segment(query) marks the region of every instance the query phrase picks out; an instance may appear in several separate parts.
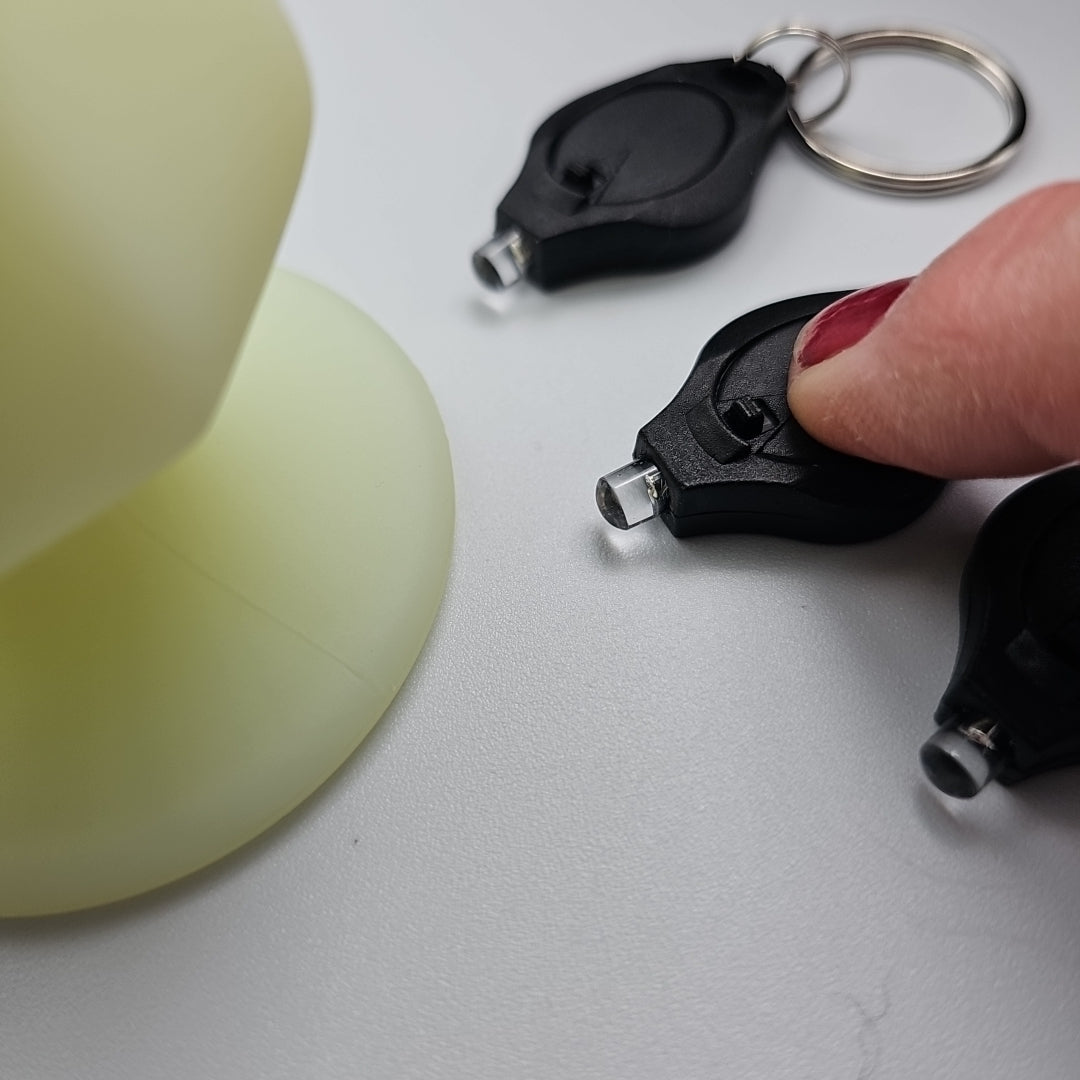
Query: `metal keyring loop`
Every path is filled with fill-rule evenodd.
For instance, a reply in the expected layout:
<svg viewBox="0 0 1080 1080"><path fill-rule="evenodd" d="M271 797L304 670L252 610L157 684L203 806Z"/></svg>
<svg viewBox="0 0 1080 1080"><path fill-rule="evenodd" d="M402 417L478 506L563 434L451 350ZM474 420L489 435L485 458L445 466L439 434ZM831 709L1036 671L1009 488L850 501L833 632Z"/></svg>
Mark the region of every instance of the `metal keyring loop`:
<svg viewBox="0 0 1080 1080"><path fill-rule="evenodd" d="M1004 104L1008 112L1009 126L1003 140L987 155L967 165L937 172L909 173L881 168L843 156L809 130L820 121L818 117L801 118L794 109L788 110L793 126L805 149L827 170L842 179L861 187L898 194L934 194L965 189L996 175L1015 155L1025 129L1027 113L1025 99L1017 83L1001 63L970 45L932 32L905 30L874 30L853 33L837 38L836 43L849 58L863 52L897 50L924 53L954 61L986 82ZM833 64L835 54L832 49L818 49L799 66L790 82L796 90L811 75Z"/></svg>
<svg viewBox="0 0 1080 1080"><path fill-rule="evenodd" d="M813 28L794 25L786 25L765 32L757 36L742 53L734 58L736 63L749 60L767 44L786 37L800 37L813 39L820 47L801 63L794 77L788 81L790 89L790 99L793 103L798 88L797 79L805 76L804 69L817 55L828 55L832 62L839 63L842 71L842 83L836 99L822 110L805 119L797 117L793 105L789 105L789 113L793 122L797 120L807 126L819 123L833 113L845 99L851 87L851 64L848 54L836 39L823 31Z"/></svg>

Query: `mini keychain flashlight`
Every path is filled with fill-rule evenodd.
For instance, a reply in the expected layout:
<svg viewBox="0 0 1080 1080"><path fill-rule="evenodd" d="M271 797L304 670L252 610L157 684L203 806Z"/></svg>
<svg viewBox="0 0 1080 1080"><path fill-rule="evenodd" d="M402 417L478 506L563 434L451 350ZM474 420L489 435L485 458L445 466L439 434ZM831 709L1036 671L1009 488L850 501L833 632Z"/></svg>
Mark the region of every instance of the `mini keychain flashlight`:
<svg viewBox="0 0 1080 1080"><path fill-rule="evenodd" d="M1080 763L1080 465L1038 477L1012 494L992 513L980 531L964 572L961 587L961 633L955 669L935 715L938 730L921 749L920 760L928 779L945 794L961 798L973 797L993 778L1008 786L1040 772Z"/></svg>
<svg viewBox="0 0 1080 1080"><path fill-rule="evenodd" d="M595 489L599 512L616 528L627 529L659 516L674 535L681 537L720 532L766 533L822 542L847 543L881 536L905 526L927 509L943 488L943 480L836 452L811 438L791 415L786 394L789 367L797 334L812 317L846 292L798 297L760 308L725 326L705 345L683 387L669 404L638 433L632 462L600 478Z"/></svg>
<svg viewBox="0 0 1080 1080"><path fill-rule="evenodd" d="M932 32L894 29L861 31L837 38L812 27L787 26L760 34L739 56L667 65L609 85L568 103L546 119L534 133L521 172L496 209L494 236L473 254L473 270L486 285L501 290L527 279L545 290L605 274L655 269L689 263L716 251L740 228L748 213L752 193L774 141L786 127L811 159L838 178L853 185L896 194L941 193L964 189L994 176L1016 153L1026 125L1026 102L1016 82L1000 62L970 44ZM849 157L821 136L820 125L844 101L851 83L851 57L882 50L922 53L957 65L981 79L1003 103L1009 120L1002 140L984 156L953 169L905 172L871 165L859 157ZM815 47L789 79L754 58L773 41L791 36L812 39ZM799 110L799 94L806 82L830 66L840 66L843 83L831 104L811 116Z"/></svg>

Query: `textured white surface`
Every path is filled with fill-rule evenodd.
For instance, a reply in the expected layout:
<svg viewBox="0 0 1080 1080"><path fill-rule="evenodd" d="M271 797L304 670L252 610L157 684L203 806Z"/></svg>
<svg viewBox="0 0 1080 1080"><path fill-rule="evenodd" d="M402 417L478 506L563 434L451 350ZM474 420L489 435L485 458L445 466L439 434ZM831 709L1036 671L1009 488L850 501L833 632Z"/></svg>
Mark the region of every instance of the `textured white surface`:
<svg viewBox="0 0 1080 1080"><path fill-rule="evenodd" d="M427 376L446 420L457 471L459 524L450 590L428 650L382 725L325 790L263 840L197 878L131 905L61 920L0 924L0 1077L13 1079L174 1080L191 1077L464 1080L717 1080L1073 1078L1080 1074L1080 799L1075 771L948 805L924 787L914 757L953 662L957 574L978 524L1010 484L959 484L913 529L879 543L843 550L740 537L677 543L660 525L614 535L591 506L594 478L628 458L635 432L678 388L703 342L727 320L771 299L909 274L994 207L1038 183L1080 172L1075 116L1080 10L1071 2L820 2L803 17L836 31L901 22L959 27L1005 55L1022 76L1034 119L1024 154L996 183L961 196L916 202L858 193L820 174L784 145L773 155L745 230L722 254L688 271L523 297L500 315L482 302L467 265L537 121L576 92L668 60L729 52L787 11L741 0L722 6L705 0L450 4L289 0L316 84L316 136L283 259L356 300L394 335ZM995 119L976 97L964 129Z"/></svg>

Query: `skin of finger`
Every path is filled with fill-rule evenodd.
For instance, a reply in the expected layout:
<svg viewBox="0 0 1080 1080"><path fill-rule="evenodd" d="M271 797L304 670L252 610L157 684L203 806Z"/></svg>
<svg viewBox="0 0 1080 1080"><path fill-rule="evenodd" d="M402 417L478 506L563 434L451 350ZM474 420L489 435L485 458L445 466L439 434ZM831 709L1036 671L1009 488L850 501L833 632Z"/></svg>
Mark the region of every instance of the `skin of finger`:
<svg viewBox="0 0 1080 1080"><path fill-rule="evenodd" d="M1080 181L1039 189L998 211L952 246L917 277L865 339L815 367L793 371L788 397L795 417L816 438L843 451L945 477L1024 475L1080 458Z"/></svg>

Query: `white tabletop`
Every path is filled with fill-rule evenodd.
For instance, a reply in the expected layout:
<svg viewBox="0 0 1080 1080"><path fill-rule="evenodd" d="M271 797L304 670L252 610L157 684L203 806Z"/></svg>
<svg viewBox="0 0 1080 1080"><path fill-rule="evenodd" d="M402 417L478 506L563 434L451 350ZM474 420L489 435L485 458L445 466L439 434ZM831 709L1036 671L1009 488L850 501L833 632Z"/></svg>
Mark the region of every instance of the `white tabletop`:
<svg viewBox="0 0 1080 1080"><path fill-rule="evenodd" d="M688 270L519 295L501 311L485 300L468 267L537 122L578 93L670 60L727 55L790 12L743 0L590 0L420 2L288 0L316 87L316 134L281 259L355 300L398 339L428 380L446 421L457 477L458 534L446 602L419 665L376 731L324 789L266 837L195 878L137 901L71 917L0 924L0 1078L322 1080L718 1080L1076 1078L1080 1061L1080 785L1068 771L954 804L928 790L915 759L954 661L958 574L979 524L1010 482L957 483L919 523L892 538L852 548L826 548L769 538L715 537L680 543L658 521L621 535L601 521L591 499L596 477L629 459L637 429L670 400L708 336L732 318L771 300L909 275L992 209L1039 183L1079 173L1080 9L1072 0L820 0L805 17L834 32L898 23L956 29L1004 56L1025 85L1033 120L1020 158L990 185L957 196L911 201L856 191L818 171L785 143L771 157L745 228L722 253ZM860 60L851 126L882 149L967 148L990 142L1001 117L971 81L915 60ZM880 128L916 117L926 142ZM955 114L933 102L939 84L959 101ZM893 87L911 71L911 100Z"/></svg>

